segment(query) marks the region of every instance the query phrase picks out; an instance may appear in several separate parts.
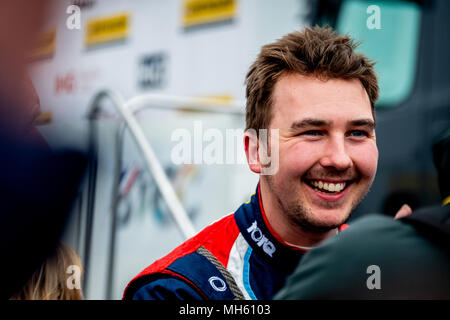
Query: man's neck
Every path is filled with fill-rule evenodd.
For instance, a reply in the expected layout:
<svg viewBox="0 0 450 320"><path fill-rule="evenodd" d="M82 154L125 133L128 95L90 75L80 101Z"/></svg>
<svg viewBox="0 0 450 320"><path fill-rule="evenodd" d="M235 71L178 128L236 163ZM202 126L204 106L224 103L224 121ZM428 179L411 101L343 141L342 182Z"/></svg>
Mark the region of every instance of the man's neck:
<svg viewBox="0 0 450 320"><path fill-rule="evenodd" d="M305 247L312 247L316 246L321 242L331 236L336 234L337 230L336 228L323 232L306 230L295 224L289 220L278 202L270 191L263 179L260 179L261 197L261 201L267 220L270 225L269 227L286 243L292 246Z"/></svg>

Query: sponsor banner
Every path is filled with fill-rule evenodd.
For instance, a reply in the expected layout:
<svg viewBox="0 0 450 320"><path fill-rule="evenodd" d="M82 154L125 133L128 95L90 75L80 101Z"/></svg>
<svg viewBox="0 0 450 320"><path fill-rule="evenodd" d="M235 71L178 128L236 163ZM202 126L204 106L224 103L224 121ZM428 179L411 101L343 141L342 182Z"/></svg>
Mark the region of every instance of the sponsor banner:
<svg viewBox="0 0 450 320"><path fill-rule="evenodd" d="M209 24L231 20L235 17L236 11L236 0L185 0L183 3L183 26L187 28L205 24Z"/></svg>
<svg viewBox="0 0 450 320"><path fill-rule="evenodd" d="M197 97L209 102L211 106L215 106L219 108L224 107L229 107L229 103L233 101L234 99L233 95L229 94L212 94L208 95L196 95L192 97ZM179 114L180 113L186 113L197 112L189 109L196 106L197 108L197 105L191 104L187 104L182 106L178 109Z"/></svg>
<svg viewBox="0 0 450 320"><path fill-rule="evenodd" d="M53 56L55 50L56 38L56 27L55 27L39 35L37 41L35 48L31 52L29 58L31 60L36 60L46 58Z"/></svg>
<svg viewBox="0 0 450 320"><path fill-rule="evenodd" d="M192 97L196 98L203 99L208 102L212 105L217 105L217 107L229 106L230 102L231 102L235 99L234 98L232 94L223 93L220 93L216 94L209 94L193 95ZM187 105L188 107L193 105Z"/></svg>
<svg viewBox="0 0 450 320"><path fill-rule="evenodd" d="M40 125L44 125L52 123L53 115L51 111L47 111L45 112L41 112L37 118L35 119L34 124L35 125L39 126Z"/></svg>
<svg viewBox="0 0 450 320"><path fill-rule="evenodd" d="M122 13L104 17L96 18L89 19L86 26L85 40L85 44L87 47L100 44L117 41L123 40L127 38L129 31L129 22L130 18L129 13Z"/></svg>
<svg viewBox="0 0 450 320"><path fill-rule="evenodd" d="M167 63L167 54L163 53L157 53L153 54L147 55L141 59L139 63L138 78L138 83L140 87L145 89L152 88L160 88L166 83Z"/></svg>
<svg viewBox="0 0 450 320"><path fill-rule="evenodd" d="M61 74L56 75L55 80L54 87L55 93L56 95L64 93L65 94L73 94L76 88L76 79L75 72L68 72L66 73L61 75Z"/></svg>
<svg viewBox="0 0 450 320"><path fill-rule="evenodd" d="M213 95L204 95L200 97L211 99L216 101L219 103L227 104L228 103L232 102L234 99L233 95L229 94L217 94Z"/></svg>
<svg viewBox="0 0 450 320"><path fill-rule="evenodd" d="M77 6L81 9L86 9L90 8L94 6L96 1L94 0L72 0L71 3L72 5L76 5Z"/></svg>
<svg viewBox="0 0 450 320"><path fill-rule="evenodd" d="M55 96L62 95L81 94L91 94L95 91L96 85L99 81L101 74L100 69L90 69L86 70L82 70L76 71L73 70L62 73L55 74L54 86L54 90Z"/></svg>

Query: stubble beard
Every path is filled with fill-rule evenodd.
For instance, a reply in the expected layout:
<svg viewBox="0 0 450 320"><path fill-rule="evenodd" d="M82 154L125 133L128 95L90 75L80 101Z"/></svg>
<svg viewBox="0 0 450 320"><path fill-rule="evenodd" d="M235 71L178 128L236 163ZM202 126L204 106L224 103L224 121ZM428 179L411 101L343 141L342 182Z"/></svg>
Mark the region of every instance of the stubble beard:
<svg viewBox="0 0 450 320"><path fill-rule="evenodd" d="M368 192L369 188L359 197L355 198L351 203L350 210L344 217L342 220L335 224L331 224L321 223L313 219L313 214L312 209L305 206L302 201L296 198L292 201L288 201L281 195L286 194L277 189L272 176L266 176L270 191L275 197L282 211L289 222L300 228L303 231L315 233L325 233L340 226L348 220L353 212ZM335 206L331 202L328 208L331 209Z"/></svg>

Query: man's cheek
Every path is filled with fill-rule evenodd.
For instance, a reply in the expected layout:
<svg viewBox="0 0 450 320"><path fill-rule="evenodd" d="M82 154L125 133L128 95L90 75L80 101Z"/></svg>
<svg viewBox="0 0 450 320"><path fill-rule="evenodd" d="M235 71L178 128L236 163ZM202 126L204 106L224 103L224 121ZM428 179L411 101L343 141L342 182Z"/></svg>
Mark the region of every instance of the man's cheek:
<svg viewBox="0 0 450 320"><path fill-rule="evenodd" d="M303 176L306 171L307 165L307 160L304 158L298 155L294 154L283 160L285 161L280 161L280 166L279 170L280 172L284 177L284 178L292 180L293 179L299 179Z"/></svg>
<svg viewBox="0 0 450 320"><path fill-rule="evenodd" d="M367 146L367 148L362 149L358 151L356 158L356 162L358 166L360 171L363 175L367 177L374 178L377 169L378 159L378 150L376 146Z"/></svg>
<svg viewBox="0 0 450 320"><path fill-rule="evenodd" d="M300 142L295 146L291 147L284 150L280 149L280 165L282 162L284 166L289 168L293 171L298 172L302 174L310 168L317 162L319 161L321 155L319 151L311 148L304 147Z"/></svg>

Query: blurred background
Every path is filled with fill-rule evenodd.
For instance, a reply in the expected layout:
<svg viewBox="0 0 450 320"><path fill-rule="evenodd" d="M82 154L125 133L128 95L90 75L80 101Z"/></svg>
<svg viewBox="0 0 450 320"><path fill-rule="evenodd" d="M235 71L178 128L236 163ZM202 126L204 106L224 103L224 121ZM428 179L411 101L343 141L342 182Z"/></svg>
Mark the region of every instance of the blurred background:
<svg viewBox="0 0 450 320"><path fill-rule="evenodd" d="M227 142L235 143L236 161L222 164L175 164L171 157L175 144L173 134L176 129L185 129L192 136L192 153L198 140L205 147L213 137L205 135L208 129L215 129L225 137L228 129L240 130L244 128L245 76L261 47L287 33L315 24L328 24L362 42L359 50L377 62L381 93L377 108L377 139L380 155L377 177L371 190L351 219L373 211L394 214L404 202L414 208L440 202L431 153L432 141L450 125L450 2L445 0L415 1L305 0L55 0L50 2L39 38L30 58L31 79L40 98L41 112L36 125L51 147L70 146L90 153L89 176L78 196L64 240L78 252L84 265L83 289L86 299L120 299L127 282L149 264L170 251L184 240L183 226L178 225L161 194L160 184L151 172L142 142L137 142L133 126L120 110L126 109L138 125L181 202L186 216L196 231L234 210L254 192L259 177L247 168L241 136L227 137ZM198 97L198 101L182 97Z"/></svg>

